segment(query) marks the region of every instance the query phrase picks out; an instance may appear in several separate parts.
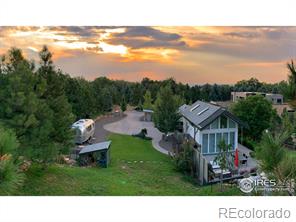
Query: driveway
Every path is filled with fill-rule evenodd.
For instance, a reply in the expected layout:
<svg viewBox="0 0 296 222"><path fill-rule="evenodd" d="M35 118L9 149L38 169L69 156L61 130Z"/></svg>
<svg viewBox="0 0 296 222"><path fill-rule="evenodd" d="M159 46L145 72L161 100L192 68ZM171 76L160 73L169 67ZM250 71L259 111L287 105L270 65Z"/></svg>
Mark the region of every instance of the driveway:
<svg viewBox="0 0 296 222"><path fill-rule="evenodd" d="M154 148L160 152L168 155L169 153L168 151L162 148L159 144L162 138L162 134L159 130L155 128L153 122L149 122L141 121L141 117L143 117L143 112L133 111L125 111L126 117L116 122L110 123L103 126L104 129L108 131L120 134L123 134L130 135L139 133L144 127L145 129L146 127L148 136L152 138L152 144Z"/></svg>

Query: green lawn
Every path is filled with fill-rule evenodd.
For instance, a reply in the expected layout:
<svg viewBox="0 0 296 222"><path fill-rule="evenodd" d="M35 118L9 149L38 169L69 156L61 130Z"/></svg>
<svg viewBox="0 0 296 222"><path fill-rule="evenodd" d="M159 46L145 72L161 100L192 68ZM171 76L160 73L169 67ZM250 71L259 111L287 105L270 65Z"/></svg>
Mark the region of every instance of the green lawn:
<svg viewBox="0 0 296 222"><path fill-rule="evenodd" d="M288 152L288 156L289 155L296 157L296 151L293 151L289 150Z"/></svg>
<svg viewBox="0 0 296 222"><path fill-rule="evenodd" d="M182 174L175 171L172 163L169 157L156 151L151 145L151 141L147 141L129 136L113 134L109 137L112 141L111 152L111 166L105 169L101 168L91 168L71 167L63 165L52 165L44 172L40 170L36 167L32 167L27 173L27 178L25 184L22 189L17 192L16 195L241 195L241 193L236 187L230 188L225 188L225 192L219 192L219 186L208 187L199 187L186 180Z"/></svg>

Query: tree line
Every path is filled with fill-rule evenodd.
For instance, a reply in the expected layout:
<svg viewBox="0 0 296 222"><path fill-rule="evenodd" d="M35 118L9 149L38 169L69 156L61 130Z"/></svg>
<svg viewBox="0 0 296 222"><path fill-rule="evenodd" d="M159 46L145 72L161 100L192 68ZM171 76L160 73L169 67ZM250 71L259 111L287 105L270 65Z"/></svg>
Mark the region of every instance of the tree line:
<svg viewBox="0 0 296 222"><path fill-rule="evenodd" d="M286 82L275 84L260 83L257 79L244 80L232 85L221 85L215 84L193 85L178 83L172 78L160 81L145 78L140 82L129 82L121 80L111 80L105 77L99 77L92 81L79 77L75 78L55 67L52 58L52 54L45 45L39 53L39 62L28 60L19 48L11 48L0 60L0 132L7 132L0 135L0 173L2 177L12 175L6 172L18 174L18 166L24 158L45 166L55 160L61 154L68 154L70 149L73 145L73 133L70 125L76 120L82 118L92 118L104 113L112 111L114 105L120 105L124 112L127 104L142 108L154 108L156 118L154 118L155 124L164 134L175 129L179 116L171 110L184 103L191 104L197 100L210 101L222 101L229 100L231 91L248 91L283 92L291 98L296 95L295 88L289 86L295 79L291 78ZM18 179L11 184L19 184L22 176L10 177ZM159 112L165 106L168 113Z"/></svg>

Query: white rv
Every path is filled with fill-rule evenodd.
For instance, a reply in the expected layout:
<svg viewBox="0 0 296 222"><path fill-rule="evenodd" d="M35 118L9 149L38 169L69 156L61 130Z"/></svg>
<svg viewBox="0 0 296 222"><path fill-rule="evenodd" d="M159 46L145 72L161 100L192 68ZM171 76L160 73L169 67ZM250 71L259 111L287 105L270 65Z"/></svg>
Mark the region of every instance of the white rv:
<svg viewBox="0 0 296 222"><path fill-rule="evenodd" d="M72 125L72 129L76 130L75 143L80 144L81 144L87 141L93 137L95 129L95 124L93 120L91 119L80 119Z"/></svg>

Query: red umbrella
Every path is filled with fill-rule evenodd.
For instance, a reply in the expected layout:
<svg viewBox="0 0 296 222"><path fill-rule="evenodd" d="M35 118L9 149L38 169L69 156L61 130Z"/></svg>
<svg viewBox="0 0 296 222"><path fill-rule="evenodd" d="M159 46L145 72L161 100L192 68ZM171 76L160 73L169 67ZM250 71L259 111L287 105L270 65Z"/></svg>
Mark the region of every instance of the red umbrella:
<svg viewBox="0 0 296 222"><path fill-rule="evenodd" d="M237 168L239 165L239 156L238 149L237 148L235 152L235 156L234 163Z"/></svg>

